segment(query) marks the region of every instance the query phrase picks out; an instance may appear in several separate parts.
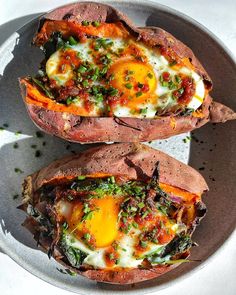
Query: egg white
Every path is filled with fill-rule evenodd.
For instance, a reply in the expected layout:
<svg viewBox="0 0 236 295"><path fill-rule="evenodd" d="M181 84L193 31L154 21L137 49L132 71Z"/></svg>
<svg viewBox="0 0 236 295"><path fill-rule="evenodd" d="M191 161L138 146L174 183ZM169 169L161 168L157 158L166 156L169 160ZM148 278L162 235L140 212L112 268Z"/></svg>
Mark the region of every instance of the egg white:
<svg viewBox="0 0 236 295"><path fill-rule="evenodd" d="M55 80L57 85L59 86L63 86L67 83L66 82L70 80L73 74L73 73L72 69L68 69L65 73L59 73L58 74L57 69L60 63L61 55L61 50L58 50L51 55L46 64L46 72L49 78Z"/></svg>
<svg viewBox="0 0 236 295"><path fill-rule="evenodd" d="M158 50L149 48L143 44L139 43L135 43L143 52L147 58L147 61L154 71L157 82L157 87L155 91L157 98L156 102L151 106L149 102L143 103L139 108L148 110L145 113L135 114L131 108L117 104L113 111L115 116L120 117L127 117L150 118L155 117L157 108L160 109L170 108L178 104L177 101L172 98L172 90L162 86L159 80L161 73L168 71L171 75L175 75L182 73L192 77L196 85L195 93L190 102L188 103L187 108L195 110L199 108L203 102L205 95L205 89L203 79L195 72L191 68L183 67L179 70L175 70L169 66L168 60L158 52ZM59 86L64 86L71 78L73 74L73 70L71 69L64 73L57 73L57 68L59 64L62 50L60 49L51 55L46 64L46 73L50 79L54 79ZM78 53L83 61L87 61L93 63L93 58L90 52L89 41L84 43L79 43L70 47L70 50L73 50ZM117 52L120 48L124 48L128 43L132 43L134 41L127 41L120 38L112 38L113 43L112 48L112 52ZM96 104L96 105L90 115L92 116L96 116L100 114L99 109L105 110L105 105L103 101ZM114 63L118 59L114 54L112 57ZM91 85L98 83L91 82ZM93 101L93 97L89 98Z"/></svg>
<svg viewBox="0 0 236 295"><path fill-rule="evenodd" d="M112 266L111 268L117 267L135 268L141 265L146 255L156 252L162 248L167 244L155 244L149 241L147 251L143 251L141 257L134 257L135 248L137 237L141 234L141 230L139 229L132 228L128 234L124 234L118 241L117 239L118 245L117 251L119 255L119 259L116 265ZM99 268L103 269L107 268L105 261L105 252L108 247L98 248L92 251L83 241L78 239L73 233L68 230L64 230L64 237L63 241L69 246L71 246L80 250L87 254L87 256L83 262L84 263L92 266L95 268ZM62 216L69 217L73 209L73 207L70 202L64 201L62 200L57 203L56 208L57 212ZM180 226L176 223L172 222L167 226L172 230L177 233ZM162 216L162 212L158 212L158 215ZM180 230L183 230L182 226Z"/></svg>
<svg viewBox="0 0 236 295"><path fill-rule="evenodd" d="M50 79L54 79L58 85L59 86L63 86L70 80L73 73L73 69L68 69L67 72L63 73L57 73L57 69L59 64L60 64L60 58L62 53L62 49L59 49L50 56L46 63L46 72L48 76ZM79 43L75 45L69 46L68 50L72 50L79 54L81 59L84 61L93 62L93 58L92 57L88 52L91 50L88 43L87 42L85 43Z"/></svg>

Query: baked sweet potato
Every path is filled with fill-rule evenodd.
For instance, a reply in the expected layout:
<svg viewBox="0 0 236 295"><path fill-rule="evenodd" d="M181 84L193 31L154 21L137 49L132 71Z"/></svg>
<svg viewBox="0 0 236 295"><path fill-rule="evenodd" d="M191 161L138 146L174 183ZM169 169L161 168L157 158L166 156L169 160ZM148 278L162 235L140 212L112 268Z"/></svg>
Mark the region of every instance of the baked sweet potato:
<svg viewBox="0 0 236 295"><path fill-rule="evenodd" d="M169 271L186 260L194 243L190 237L201 219L205 214L206 208L201 199L202 193L208 189L206 182L200 174L192 168L161 152L144 145L123 143L121 144L105 145L87 150L81 153L58 160L26 178L23 185L23 204L19 207L26 211L28 215L23 225L31 231L37 241L48 253L49 257L53 256L59 262L71 270L92 280L117 284L131 284L155 278Z"/></svg>
<svg viewBox="0 0 236 295"><path fill-rule="evenodd" d="M91 2L80 2L60 7L48 13L40 19L39 30L34 39L33 43L37 46L43 46L45 53L45 60L41 66L40 74L35 78L28 77L20 79L22 95L31 118L38 127L46 132L73 142L87 143L98 142L139 142L167 138L171 136L190 131L200 127L208 122L223 122L236 118L235 112L220 103L214 102L209 94L212 88L212 82L208 74L190 49L166 31L156 27L138 28L123 14L110 6Z"/></svg>

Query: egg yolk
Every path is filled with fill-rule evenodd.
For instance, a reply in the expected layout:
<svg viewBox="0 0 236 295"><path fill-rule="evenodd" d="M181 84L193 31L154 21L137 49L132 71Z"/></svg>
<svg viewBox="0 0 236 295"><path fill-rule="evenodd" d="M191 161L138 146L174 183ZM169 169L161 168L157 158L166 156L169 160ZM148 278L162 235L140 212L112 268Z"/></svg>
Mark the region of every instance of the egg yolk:
<svg viewBox="0 0 236 295"><path fill-rule="evenodd" d="M93 211L90 218L83 220L82 219L84 215L83 210L83 205L81 202L76 204L73 208L69 223L70 228L77 237L80 238L82 237L84 233L89 233L95 239L94 246L97 248L101 247L105 247L111 244L116 238L118 234L118 215L119 213L121 200L110 196L99 199L92 199L90 202L90 207L94 209L91 210Z"/></svg>
<svg viewBox="0 0 236 295"><path fill-rule="evenodd" d="M130 99L133 98L147 98L155 91L157 83L155 75L153 70L151 66L142 62L130 60L124 60L116 62L112 65L109 71L109 74L113 74L114 78L111 82L112 86L116 88L125 96Z"/></svg>

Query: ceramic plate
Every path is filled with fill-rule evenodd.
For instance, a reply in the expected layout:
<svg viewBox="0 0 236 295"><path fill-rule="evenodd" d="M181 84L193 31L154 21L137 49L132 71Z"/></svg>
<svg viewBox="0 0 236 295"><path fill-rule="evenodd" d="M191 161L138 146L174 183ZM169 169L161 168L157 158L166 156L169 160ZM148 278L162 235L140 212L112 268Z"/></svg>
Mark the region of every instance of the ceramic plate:
<svg viewBox="0 0 236 295"><path fill-rule="evenodd" d="M200 245L192 250L191 258L202 261L197 263L183 264L176 269L154 280L129 286L116 286L94 282L79 276L71 277L58 271L62 267L53 260L49 261L48 256L38 249L30 233L20 226L24 219L24 213L16 209L20 202L21 182L25 176L46 165L53 160L69 153L88 148L86 145L70 144L60 139L39 133L28 116L21 98L17 78L36 73L37 66L43 57L41 50L30 47L31 39L37 27L38 18L27 24L12 35L0 48L0 102L0 125L4 130L0 130L0 186L1 190L0 201L0 246L2 250L28 271L46 281L59 287L82 294L116 294L122 291L128 293L143 294L160 289L193 270L200 267L224 242L234 229L236 222L235 183L236 176L235 122L230 122L218 125L209 124L194 132L193 140L189 141L186 133L168 140L154 141L151 146L160 149L199 170L208 182L211 191L203 198L208 208L208 214L194 234L194 240ZM236 66L230 54L219 41L208 31L198 23L178 12L164 6L144 1L105 1L125 13L139 26L159 26L173 34L193 49L213 79L214 89L212 96L236 110Z"/></svg>

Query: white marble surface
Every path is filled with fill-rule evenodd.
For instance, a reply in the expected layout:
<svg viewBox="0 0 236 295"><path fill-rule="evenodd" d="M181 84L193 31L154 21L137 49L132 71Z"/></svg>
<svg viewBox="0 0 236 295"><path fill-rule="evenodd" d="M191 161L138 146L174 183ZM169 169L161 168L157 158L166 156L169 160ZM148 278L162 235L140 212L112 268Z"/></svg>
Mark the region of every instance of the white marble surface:
<svg viewBox="0 0 236 295"><path fill-rule="evenodd" d="M160 295L174 295L178 294L185 295L195 295L199 294L204 295L222 295L236 295L236 232L235 232L226 243L200 271L195 272L189 277L174 284L168 288L157 292ZM167 5L180 11L190 16L204 25L222 40L229 49L236 55L236 20L235 16L236 8L236 0L230 0L219 1L213 0L160 0L157 2ZM57 288L46 283L35 277L20 267L5 254L0 253L0 291L1 295L13 295L17 294L32 295L47 294L68 295L72 293ZM0 0L0 25L4 24L9 21L30 14L46 11L52 8L72 1L60 0L7 0L9 1ZM6 35L0 37L0 42L2 42ZM4 25L7 31L11 31L7 25Z"/></svg>

